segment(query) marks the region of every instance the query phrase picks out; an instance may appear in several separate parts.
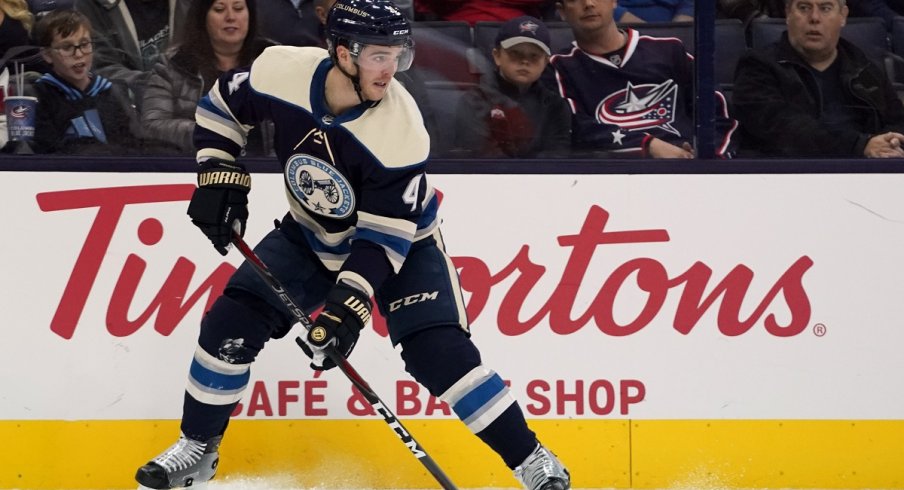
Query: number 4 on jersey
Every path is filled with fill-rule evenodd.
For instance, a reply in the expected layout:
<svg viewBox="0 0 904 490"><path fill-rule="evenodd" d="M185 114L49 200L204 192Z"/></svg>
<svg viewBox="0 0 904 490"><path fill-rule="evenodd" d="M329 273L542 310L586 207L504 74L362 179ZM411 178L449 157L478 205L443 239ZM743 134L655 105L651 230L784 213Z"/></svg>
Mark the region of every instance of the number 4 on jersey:
<svg viewBox="0 0 904 490"><path fill-rule="evenodd" d="M403 202L407 204L411 204L411 213L416 210L418 202L419 188L423 175L417 175L408 183L402 197Z"/></svg>
<svg viewBox="0 0 904 490"><path fill-rule="evenodd" d="M250 74L249 72L238 72L233 75L232 79L228 83L228 89L230 95L234 93L240 86L241 84L249 78Z"/></svg>

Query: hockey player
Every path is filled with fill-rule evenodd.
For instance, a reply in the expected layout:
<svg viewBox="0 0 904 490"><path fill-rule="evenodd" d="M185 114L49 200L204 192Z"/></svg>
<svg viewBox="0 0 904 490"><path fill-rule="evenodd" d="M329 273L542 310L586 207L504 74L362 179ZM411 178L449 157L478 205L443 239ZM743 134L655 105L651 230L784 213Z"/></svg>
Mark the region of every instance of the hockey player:
<svg viewBox="0 0 904 490"><path fill-rule="evenodd" d="M250 177L235 157L240 154L250 126L270 118L276 126L276 154L283 166L289 212L254 250L307 312L325 305L304 340L312 368L320 370L335 367L322 352L331 343L347 358L372 312L372 294L385 315L392 343L401 347L406 370L433 394L449 404L467 426L502 458L528 490L563 490L571 487L569 473L550 451L538 442L500 375L482 364L479 352L471 340L456 271L444 250L437 219L438 200L424 173L430 144L415 102L392 76L410 66L413 54L409 22L389 0L339 0L330 11L327 24L328 49L280 46L266 49L248 69L226 72L198 105L195 137L199 165L198 186L187 213L222 255L227 253L233 230L244 233ZM247 388L251 364L269 339L285 336L294 322L281 302L246 263L232 276L223 293L204 317L185 392L180 439L136 472L141 488L168 489L207 482L216 473L219 445L234 407ZM436 300L390 309L397 300L424 291L438 291Z"/></svg>

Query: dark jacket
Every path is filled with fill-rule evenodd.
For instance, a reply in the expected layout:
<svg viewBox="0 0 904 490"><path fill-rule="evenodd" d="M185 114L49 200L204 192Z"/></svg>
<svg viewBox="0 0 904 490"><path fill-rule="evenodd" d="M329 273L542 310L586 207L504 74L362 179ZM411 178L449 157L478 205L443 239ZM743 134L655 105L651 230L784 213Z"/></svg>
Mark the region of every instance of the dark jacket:
<svg viewBox="0 0 904 490"><path fill-rule="evenodd" d="M75 0L75 9L85 15L91 22L95 43L94 65L97 72L110 79L127 81L138 93L154 66L145 66L138 43L137 34L130 14L124 0ZM174 35L182 30L181 26L186 15L191 0L166 0L169 7L169 25L170 41L172 42Z"/></svg>
<svg viewBox="0 0 904 490"><path fill-rule="evenodd" d="M195 63L185 50L174 48L162 63L157 64L144 90L141 113L142 130L146 137L178 146L183 153L191 155L194 151L193 136L197 104L212 86L219 73L212 69L206 70L208 75L202 75L203 70ZM250 154L261 155L269 153L269 145L265 146L261 137L261 130L252 131L246 151ZM255 52L259 53L273 42L260 40Z"/></svg>
<svg viewBox="0 0 904 490"><path fill-rule="evenodd" d="M0 58L5 57L8 49L21 46L26 46L31 44L28 32L22 22L7 15L6 14L1 22L0 20Z"/></svg>
<svg viewBox="0 0 904 490"><path fill-rule="evenodd" d="M34 83L34 91L38 99L36 113L34 150L39 153L94 154L118 155L123 154L140 154L143 150L136 113L126 86L120 82L114 82L97 75L93 79L91 84L84 92L48 72Z"/></svg>
<svg viewBox="0 0 904 490"><path fill-rule="evenodd" d="M565 100L536 81L523 93L514 85L502 78L497 71L482 78L481 85L470 90L463 96L456 112L453 156L496 157L540 157L565 156L569 153L571 138L571 112Z"/></svg>
<svg viewBox="0 0 904 490"><path fill-rule="evenodd" d="M742 132L742 155L755 153L777 156L842 157L862 157L865 146L872 135L904 129L904 109L883 69L867 58L863 51L844 39L839 40L837 61L840 65L844 89L849 103L854 106L857 113L857 125L847 130L831 130L819 120L822 110L817 82L806 62L791 46L786 31L778 42L761 51L748 52L739 62L735 74L733 97L734 111ZM846 101L831 101L838 104Z"/></svg>
<svg viewBox="0 0 904 490"><path fill-rule="evenodd" d="M264 0L257 2L257 15L259 34L284 45L305 46L323 46L321 24L314 12L314 0L302 0L297 9L290 0Z"/></svg>

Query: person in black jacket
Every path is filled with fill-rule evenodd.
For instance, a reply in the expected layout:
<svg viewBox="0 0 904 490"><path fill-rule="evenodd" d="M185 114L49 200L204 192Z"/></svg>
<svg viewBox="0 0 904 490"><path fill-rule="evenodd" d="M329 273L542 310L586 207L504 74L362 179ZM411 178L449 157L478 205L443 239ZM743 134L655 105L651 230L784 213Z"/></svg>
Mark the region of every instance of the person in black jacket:
<svg viewBox="0 0 904 490"><path fill-rule="evenodd" d="M735 75L733 102L742 133L742 154L755 155L815 157L904 157L904 108L888 78L880 66L869 60L862 50L839 36L849 11L843 0L833 0L829 3L812 0L790 0L786 9L787 29L778 42L761 51L749 52L739 62Z"/></svg>
<svg viewBox="0 0 904 490"><path fill-rule="evenodd" d="M550 53L548 30L541 20L528 16L522 16L508 21L499 28L493 52L493 57L497 70L482 77L481 84L464 95L456 113L455 136L456 147L451 152L451 156L504 157L536 157L565 156L569 153L571 137L571 112L565 100L544 86L539 79L547 65Z"/></svg>
<svg viewBox="0 0 904 490"><path fill-rule="evenodd" d="M95 31L95 64L98 73L112 80L124 80L139 96L155 64L161 60L165 51L176 39L176 34L181 32L191 0L74 0L74 8L88 18Z"/></svg>
<svg viewBox="0 0 904 490"><path fill-rule="evenodd" d="M322 32L320 15L317 11L318 7L322 10L323 0L268 0L258 2L258 28L261 35L282 45L305 46L322 46Z"/></svg>
<svg viewBox="0 0 904 490"><path fill-rule="evenodd" d="M126 86L114 82L94 73L92 67L94 47L89 19L75 10L55 10L41 19L36 27L38 40L44 60L53 68L34 83L34 90L38 99L35 128L35 151L41 153L122 154L142 151L137 116Z"/></svg>

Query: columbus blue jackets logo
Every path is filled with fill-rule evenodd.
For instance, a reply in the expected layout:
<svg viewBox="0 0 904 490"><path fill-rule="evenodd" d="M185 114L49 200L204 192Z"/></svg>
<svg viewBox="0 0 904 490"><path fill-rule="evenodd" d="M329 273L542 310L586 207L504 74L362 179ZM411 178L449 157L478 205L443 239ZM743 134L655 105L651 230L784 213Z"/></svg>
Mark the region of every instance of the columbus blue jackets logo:
<svg viewBox="0 0 904 490"><path fill-rule="evenodd" d="M535 35L535 34L539 27L539 25L529 20L527 20L519 24L519 29L522 33L527 32Z"/></svg>
<svg viewBox="0 0 904 490"><path fill-rule="evenodd" d="M18 119L23 119L28 118L31 107L23 104L24 105L14 105L9 112L10 117Z"/></svg>
<svg viewBox="0 0 904 490"><path fill-rule="evenodd" d="M657 127L681 137L680 132L671 125L675 119L675 105L679 86L670 79L660 84L648 84L634 85L629 81L625 89L617 91L602 100L596 111L597 121L606 124L616 125L628 131L648 130Z"/></svg>
<svg viewBox="0 0 904 490"><path fill-rule="evenodd" d="M354 195L346 178L331 165L313 156L304 154L296 154L289 158L286 167L286 181L295 199L311 212L324 216L341 219L349 216L355 208Z"/></svg>

